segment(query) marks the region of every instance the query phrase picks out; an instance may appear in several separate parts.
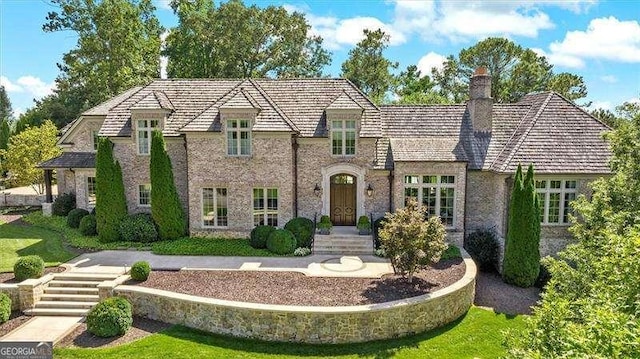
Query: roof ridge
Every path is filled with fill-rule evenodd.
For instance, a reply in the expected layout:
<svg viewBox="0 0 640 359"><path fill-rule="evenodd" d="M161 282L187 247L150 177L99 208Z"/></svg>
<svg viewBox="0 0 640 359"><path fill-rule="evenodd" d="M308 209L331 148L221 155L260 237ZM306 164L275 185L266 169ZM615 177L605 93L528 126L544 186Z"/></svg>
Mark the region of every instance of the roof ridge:
<svg viewBox="0 0 640 359"><path fill-rule="evenodd" d="M369 99L369 97L362 92L356 85L347 78L344 78L345 81L354 89L361 95L365 98L367 102L373 106L377 111L380 111L380 107L379 107Z"/></svg>
<svg viewBox="0 0 640 359"><path fill-rule="evenodd" d="M603 125L611 130L613 129L608 125L582 108L582 107L578 105L561 94L557 92L553 91L548 91L550 92L555 95L556 95L575 108L576 108L593 119L594 120Z"/></svg>
<svg viewBox="0 0 640 359"><path fill-rule="evenodd" d="M299 133L300 131L299 129L288 117L276 104L261 87L258 83L251 78L247 79L274 109L282 118L289 126L294 131Z"/></svg>
<svg viewBox="0 0 640 359"><path fill-rule="evenodd" d="M88 112L99 106L105 102L107 102L115 97L116 97L127 92L136 88L138 88L128 96L119 102L108 109L107 111L111 111L114 108L118 106L135 95L143 89L150 85L148 84L147 84L145 85L134 86L104 101L103 101L96 105L82 112L78 118L82 116L85 112Z"/></svg>
<svg viewBox="0 0 640 359"><path fill-rule="evenodd" d="M231 93L233 92L246 81L246 79L242 81L241 81L229 90L216 100L211 103L211 105L207 106L201 111L193 117L187 122L175 131L178 132L182 131L185 127L189 126L192 122L198 118L221 101L227 96Z"/></svg>
<svg viewBox="0 0 640 359"><path fill-rule="evenodd" d="M152 91L154 95L162 107L162 103L164 99L165 100L169 103L170 109L174 111L175 109L175 107L170 99L163 90L156 90ZM163 99L159 98L157 93L159 93L164 97Z"/></svg>
<svg viewBox="0 0 640 359"><path fill-rule="evenodd" d="M259 105L247 90L243 87L241 87L241 88L239 91L247 100L255 109L261 109L260 105Z"/></svg>

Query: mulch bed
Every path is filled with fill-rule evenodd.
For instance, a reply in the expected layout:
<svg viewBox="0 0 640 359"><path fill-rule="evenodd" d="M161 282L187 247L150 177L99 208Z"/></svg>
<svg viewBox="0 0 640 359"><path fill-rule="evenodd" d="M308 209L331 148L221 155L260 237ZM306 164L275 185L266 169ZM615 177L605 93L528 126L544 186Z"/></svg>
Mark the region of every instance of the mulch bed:
<svg viewBox="0 0 640 359"><path fill-rule="evenodd" d="M17 328L33 317L23 315L21 311L12 311L8 321L4 323L0 324L0 337L4 336L13 330Z"/></svg>
<svg viewBox="0 0 640 359"><path fill-rule="evenodd" d="M174 271L153 271L146 282L133 282L127 283L141 286L206 297L227 300L269 304L311 306L343 306L382 303L426 294L450 285L462 278L465 272L464 262L459 258L440 262L432 268L416 273L411 284L404 278L394 275L387 275L380 279L356 278L338 278L308 277L301 273L293 272L241 271L196 271L192 270Z"/></svg>
<svg viewBox="0 0 640 359"><path fill-rule="evenodd" d="M18 283L18 282L14 277L14 273L12 272L3 272L5 273L0 273L0 283L7 284ZM48 267L44 269L44 274L53 273L59 273L65 271L65 267L56 266L58 267Z"/></svg>
<svg viewBox="0 0 640 359"><path fill-rule="evenodd" d="M531 314L531 307L535 306L540 297L540 289L535 287L527 288L520 288L503 282L501 277L498 273L488 272L479 272L476 279L476 286L475 305L479 306L492 308L496 312L514 315L521 314Z"/></svg>
<svg viewBox="0 0 640 359"><path fill-rule="evenodd" d="M133 326L123 335L118 337L106 338L97 337L87 331L86 323L82 323L55 346L59 347L77 347L86 348L109 347L125 344L164 330L172 326L171 324L140 317L134 317Z"/></svg>

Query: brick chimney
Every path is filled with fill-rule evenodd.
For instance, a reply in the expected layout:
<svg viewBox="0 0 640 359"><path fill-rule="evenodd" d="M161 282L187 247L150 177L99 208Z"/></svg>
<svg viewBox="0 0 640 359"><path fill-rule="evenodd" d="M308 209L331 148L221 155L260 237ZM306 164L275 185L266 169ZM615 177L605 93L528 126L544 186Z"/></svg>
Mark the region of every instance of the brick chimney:
<svg viewBox="0 0 640 359"><path fill-rule="evenodd" d="M493 100L491 96L491 75L487 74L487 69L483 67L478 67L470 80L470 99L467 104L467 108L469 112L474 132L491 133L492 127L492 112Z"/></svg>

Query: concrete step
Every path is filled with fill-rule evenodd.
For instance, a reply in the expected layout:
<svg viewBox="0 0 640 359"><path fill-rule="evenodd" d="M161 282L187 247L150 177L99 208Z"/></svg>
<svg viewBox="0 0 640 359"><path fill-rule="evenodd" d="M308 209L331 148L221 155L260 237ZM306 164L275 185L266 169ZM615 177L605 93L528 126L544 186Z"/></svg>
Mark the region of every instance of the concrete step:
<svg viewBox="0 0 640 359"><path fill-rule="evenodd" d="M82 294L52 294L46 293L41 296L41 301L66 301L89 302L98 302L100 297L96 294L94 295Z"/></svg>
<svg viewBox="0 0 640 359"><path fill-rule="evenodd" d="M102 282L100 281L96 281L74 280L53 280L49 282L48 281L48 286L51 287L96 287Z"/></svg>
<svg viewBox="0 0 640 359"><path fill-rule="evenodd" d="M80 309L89 309L98 304L98 302L92 302L70 301L40 301L35 304L35 308L57 308Z"/></svg>
<svg viewBox="0 0 640 359"><path fill-rule="evenodd" d="M98 288L82 287L47 287L44 289L44 293L51 294L98 294Z"/></svg>
<svg viewBox="0 0 640 359"><path fill-rule="evenodd" d="M31 316L84 316L88 313L89 309L79 309L45 308L36 308L32 309L28 309L24 311L24 314Z"/></svg>
<svg viewBox="0 0 640 359"><path fill-rule="evenodd" d="M68 273L60 273L54 275L54 280L75 281L97 281L99 282L112 280L118 278L119 274L94 273L89 273L72 272Z"/></svg>

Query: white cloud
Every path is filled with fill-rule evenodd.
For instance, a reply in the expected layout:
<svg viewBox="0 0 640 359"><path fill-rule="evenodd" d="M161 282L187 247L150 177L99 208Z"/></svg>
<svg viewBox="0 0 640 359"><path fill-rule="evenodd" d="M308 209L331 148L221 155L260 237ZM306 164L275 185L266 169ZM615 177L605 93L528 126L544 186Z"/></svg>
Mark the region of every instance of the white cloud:
<svg viewBox="0 0 640 359"><path fill-rule="evenodd" d="M31 94L36 99L38 99L51 94L55 86L54 82L48 84L41 80L40 78L29 75L18 78L15 82L13 82L5 76L0 76L0 84L6 88L4 89L8 92L22 93L26 92Z"/></svg>
<svg viewBox="0 0 640 359"><path fill-rule="evenodd" d="M160 56L160 78L162 79L166 79L167 77L168 56ZM164 50L166 45L166 40L169 34L169 30L165 30L160 36L161 42L161 49Z"/></svg>
<svg viewBox="0 0 640 359"><path fill-rule="evenodd" d="M584 61L574 56L567 55L555 53L549 53L542 49L538 48L531 48L537 55L546 57L550 63L554 65L567 67L572 68L583 68L585 65Z"/></svg>
<svg viewBox="0 0 640 359"><path fill-rule="evenodd" d="M324 45L331 50L336 50L341 48L345 45L353 46L363 39L363 30L368 29L373 31L381 29L390 36L389 44L393 46L402 44L406 42L406 38L403 33L397 30L393 26L384 23L375 17L356 17L345 19L339 19L335 17L326 17L307 14L307 18L311 26L311 34L321 36L324 40Z"/></svg>
<svg viewBox="0 0 640 359"><path fill-rule="evenodd" d="M168 10L172 10L170 4L171 0L156 0L156 6L160 9Z"/></svg>
<svg viewBox="0 0 640 359"><path fill-rule="evenodd" d="M616 83L618 80L615 76L611 75L604 75L606 76L601 76L600 78L603 82L610 83Z"/></svg>
<svg viewBox="0 0 640 359"><path fill-rule="evenodd" d="M25 111L25 109L21 107L18 107L13 109L13 115L16 119L20 117Z"/></svg>
<svg viewBox="0 0 640 359"><path fill-rule="evenodd" d="M595 109L612 110L613 108L612 103L609 101L593 101L590 107L591 109Z"/></svg>
<svg viewBox="0 0 640 359"><path fill-rule="evenodd" d="M441 70L445 61L446 61L446 57L442 55L438 54L434 52L430 52L419 59L417 66L418 70L420 70L422 76L429 75L431 74L431 69L435 67L439 70Z"/></svg>
<svg viewBox="0 0 640 359"><path fill-rule="evenodd" d="M0 85L4 87L7 92L24 92L23 88L17 84L12 83L6 76L0 76Z"/></svg>

